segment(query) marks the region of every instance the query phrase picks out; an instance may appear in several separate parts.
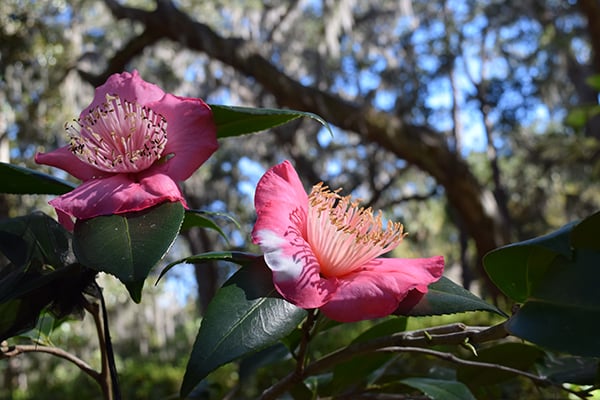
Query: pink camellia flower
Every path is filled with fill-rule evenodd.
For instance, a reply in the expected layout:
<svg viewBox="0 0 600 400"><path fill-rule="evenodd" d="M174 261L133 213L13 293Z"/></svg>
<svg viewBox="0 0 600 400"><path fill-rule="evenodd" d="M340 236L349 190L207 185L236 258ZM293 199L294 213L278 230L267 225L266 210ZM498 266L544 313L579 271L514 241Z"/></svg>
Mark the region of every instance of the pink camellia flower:
<svg viewBox="0 0 600 400"><path fill-rule="evenodd" d="M318 308L329 318L342 322L350 322L387 316L398 309L405 310L416 303L427 291L429 284L438 280L443 273L444 261L442 256L417 259L377 258L382 254L392 250L398 246L405 235L401 224L390 222L383 228L381 213L374 215L371 209L360 208L349 196L343 197L320 184L314 186L311 192L307 195L295 170L289 162L284 162L268 170L258 183L255 196L257 219L252 235L253 242L262 248L266 263L272 271L275 287L282 296L293 304L306 309Z"/></svg>
<svg viewBox="0 0 600 400"><path fill-rule="evenodd" d="M72 217L80 219L139 211L164 202L180 202L186 204L178 183L190 177L193 172L203 164L218 147L215 124L209 106L201 99L179 97L166 93L156 85L146 82L135 72L110 75L106 83L96 89L93 101L81 114L79 119L67 124L66 130L70 140L69 144L51 152L36 154L35 162L60 168L82 181L81 186L49 202L56 209L60 222L70 230L73 226Z"/></svg>

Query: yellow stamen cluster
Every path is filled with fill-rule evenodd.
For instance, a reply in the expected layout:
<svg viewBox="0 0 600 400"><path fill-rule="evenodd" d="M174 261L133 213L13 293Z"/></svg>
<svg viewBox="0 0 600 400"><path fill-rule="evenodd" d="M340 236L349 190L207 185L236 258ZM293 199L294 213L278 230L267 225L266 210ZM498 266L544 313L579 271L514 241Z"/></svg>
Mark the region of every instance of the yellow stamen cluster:
<svg viewBox="0 0 600 400"><path fill-rule="evenodd" d="M351 272L365 263L388 251L392 250L400 244L405 235L402 224L388 221L384 230L381 210L376 215L371 208L359 207L359 201L353 201L351 196L339 196L338 191L332 191L321 183L314 186L309 196L308 240L321 264L321 270L324 275L340 276Z"/></svg>

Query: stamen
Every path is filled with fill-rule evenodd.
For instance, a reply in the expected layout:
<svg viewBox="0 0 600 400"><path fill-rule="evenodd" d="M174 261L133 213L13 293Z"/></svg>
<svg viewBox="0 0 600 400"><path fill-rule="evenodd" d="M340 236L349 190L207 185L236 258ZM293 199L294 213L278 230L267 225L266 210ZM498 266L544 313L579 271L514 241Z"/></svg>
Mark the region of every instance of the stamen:
<svg viewBox="0 0 600 400"><path fill-rule="evenodd" d="M384 230L381 211L374 215L372 209L359 207L359 201L352 201L351 196L341 197L337 191L331 191L320 183L315 185L309 195L308 233L308 241L319 261L322 275L329 277L339 277L352 272L369 261L387 252L392 250L400 244L405 235L402 224L388 221Z"/></svg>
<svg viewBox="0 0 600 400"><path fill-rule="evenodd" d="M65 128L70 139L70 150L81 160L103 171L118 173L136 172L144 170L160 159L167 142L167 122L165 118L151 109L132 102L120 99L118 95L107 95L105 103L94 108L84 117L66 124Z"/></svg>

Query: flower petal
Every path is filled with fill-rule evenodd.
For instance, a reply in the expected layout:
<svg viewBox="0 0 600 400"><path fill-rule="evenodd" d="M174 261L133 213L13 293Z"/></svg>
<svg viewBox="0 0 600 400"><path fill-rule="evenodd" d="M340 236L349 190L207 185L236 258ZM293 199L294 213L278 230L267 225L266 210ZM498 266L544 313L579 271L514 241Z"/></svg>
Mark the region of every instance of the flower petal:
<svg viewBox="0 0 600 400"><path fill-rule="evenodd" d="M438 280L443 273L444 261L442 256L428 258L410 259L378 258L364 265L362 269L347 275L339 279L339 287L329 302L320 308L324 314L330 318L342 322L350 322L387 316L396 310L401 302L411 290L416 290L422 293L426 293L429 284Z"/></svg>
<svg viewBox="0 0 600 400"><path fill-rule="evenodd" d="M167 144L162 154L171 158L160 168L164 173L170 176L176 181L182 181L190 177L218 148L218 143L216 137L216 127L209 107L202 99L177 97L171 94L167 94L157 102L146 104L150 108L163 116L167 121Z"/></svg>
<svg viewBox="0 0 600 400"><path fill-rule="evenodd" d="M302 308L318 308L324 304L336 288L332 282L322 278L319 273L319 266L312 250L305 239L306 221L308 198L296 171L287 160L268 170L258 182L255 197L255 205L257 212L257 219L252 234L252 242L259 245L264 253L265 262L273 272L274 284L281 295L289 301Z"/></svg>
<svg viewBox="0 0 600 400"><path fill-rule="evenodd" d="M43 164L59 168L67 172L71 175L81 180L87 180L96 177L107 176L106 172L101 171L82 161L71 152L68 146L64 146L47 153L39 153L35 155L35 162L39 164Z"/></svg>
<svg viewBox="0 0 600 400"><path fill-rule="evenodd" d="M269 169L258 182L255 195L255 206L257 214L257 220L253 230L252 237L254 243L259 245L261 240L257 233L264 230L271 231L283 238L290 227L294 227L302 237L305 237L307 208L308 208L308 197L296 172L288 161L283 162Z"/></svg>
<svg viewBox="0 0 600 400"><path fill-rule="evenodd" d="M272 231L264 230L256 232L256 237L264 253L264 258L267 265L273 272L273 279L275 287L284 298L297 306L308 309L320 307L327 302L331 295L337 288L335 282L321 277L319 273L319 265L310 247L303 238L291 229L284 238Z"/></svg>
<svg viewBox="0 0 600 400"><path fill-rule="evenodd" d="M134 174L120 174L100 179L90 179L72 191L50 201L51 205L61 212L79 219L85 219L103 215L108 215L139 211L161 203L169 201L173 202L180 201L185 205L184 199L178 186L171 178L163 174L156 173Z"/></svg>
<svg viewBox="0 0 600 400"><path fill-rule="evenodd" d="M144 81L139 75L137 69L131 73L127 72L112 74L104 84L96 88L93 102L81 113L81 117L87 115L90 111L106 102L106 95L117 95L122 99L128 100L130 102L135 102L143 106L155 101L159 100L164 97L165 93L160 87L151 83Z"/></svg>

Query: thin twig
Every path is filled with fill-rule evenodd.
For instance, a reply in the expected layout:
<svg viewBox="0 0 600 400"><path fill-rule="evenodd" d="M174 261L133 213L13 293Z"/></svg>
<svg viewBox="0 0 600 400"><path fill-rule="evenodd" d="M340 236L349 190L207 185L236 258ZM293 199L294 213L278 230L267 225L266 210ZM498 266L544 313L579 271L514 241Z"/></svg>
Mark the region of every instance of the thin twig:
<svg viewBox="0 0 600 400"><path fill-rule="evenodd" d="M97 294L99 302L87 302L84 307L93 316L96 328L101 356L101 369L100 373L101 379L100 383L105 400L119 400L121 399L116 370L113 350L108 327L108 323L107 312L102 293L102 289L96 283Z"/></svg>
<svg viewBox="0 0 600 400"><path fill-rule="evenodd" d="M6 342L2 342L0 346L0 358L9 358L17 356L21 354L37 352L50 354L68 361L72 363L93 379L100 384L100 380L102 379L101 374L84 361L72 354L64 350L59 348L41 345L14 345L8 346Z"/></svg>
<svg viewBox="0 0 600 400"><path fill-rule="evenodd" d="M390 347L378 349L377 352L411 353L418 353L433 356L456 364L480 368L487 368L507 372L527 378L542 386L552 386L566 391L584 400L587 396L581 392L570 389L559 383L553 382L546 377L541 376L517 369L499 364L489 363L463 359L454 355L454 354L425 348L398 346L392 346Z"/></svg>
<svg viewBox="0 0 600 400"><path fill-rule="evenodd" d="M302 337L299 346L298 352L296 356L297 362L295 373L299 376L303 375L306 362L306 354L309 342L311 338L311 330L314 324L315 318L315 310L311 308L308 312L307 318L302 326Z"/></svg>
<svg viewBox="0 0 600 400"><path fill-rule="evenodd" d="M264 391L261 398L264 400L275 399L308 376L313 376L328 370L339 363L347 361L356 356L362 354L370 353L386 347L395 346L428 347L434 345L462 345L466 343L475 344L505 338L508 334L503 323L490 327L470 327L460 323L456 323L432 328L406 332L401 332L369 341L353 344L329 354L305 367L302 375L294 371Z"/></svg>

